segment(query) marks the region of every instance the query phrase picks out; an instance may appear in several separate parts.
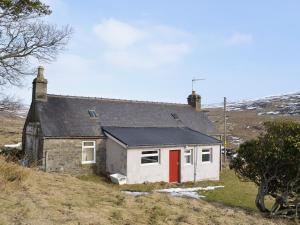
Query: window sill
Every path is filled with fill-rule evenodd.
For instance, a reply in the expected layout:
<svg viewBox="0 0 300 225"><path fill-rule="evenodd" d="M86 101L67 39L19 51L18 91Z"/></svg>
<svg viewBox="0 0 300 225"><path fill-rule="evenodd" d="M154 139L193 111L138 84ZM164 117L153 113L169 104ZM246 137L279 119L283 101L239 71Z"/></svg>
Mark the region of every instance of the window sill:
<svg viewBox="0 0 300 225"><path fill-rule="evenodd" d="M160 165L160 163L146 163L144 164L139 164L142 166L147 166L156 165Z"/></svg>
<svg viewBox="0 0 300 225"><path fill-rule="evenodd" d="M206 161L208 162L201 162L201 164L212 164L212 162L210 161Z"/></svg>
<svg viewBox="0 0 300 225"><path fill-rule="evenodd" d="M97 162L93 161L82 161L81 164L95 164Z"/></svg>

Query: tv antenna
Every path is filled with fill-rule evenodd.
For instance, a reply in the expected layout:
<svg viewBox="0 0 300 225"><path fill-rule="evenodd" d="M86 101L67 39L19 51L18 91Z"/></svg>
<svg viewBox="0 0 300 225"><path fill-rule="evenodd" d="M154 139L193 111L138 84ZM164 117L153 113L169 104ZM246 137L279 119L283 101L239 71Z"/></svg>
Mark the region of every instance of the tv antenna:
<svg viewBox="0 0 300 225"><path fill-rule="evenodd" d="M194 91L194 83L198 81L205 80L204 78L193 78L192 81L192 91Z"/></svg>

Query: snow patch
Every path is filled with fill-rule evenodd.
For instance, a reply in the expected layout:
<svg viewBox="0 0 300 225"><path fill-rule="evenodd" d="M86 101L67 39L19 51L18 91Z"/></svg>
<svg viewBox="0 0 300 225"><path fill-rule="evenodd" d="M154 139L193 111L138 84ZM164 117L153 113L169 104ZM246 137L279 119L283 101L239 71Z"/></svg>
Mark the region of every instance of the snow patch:
<svg viewBox="0 0 300 225"><path fill-rule="evenodd" d="M224 188L224 186L207 186L209 187L204 187L186 188L172 188L156 190L156 192L164 193L168 193L172 196L181 197L187 197L197 199L205 197L206 196L200 195L196 192L199 191L208 191L217 189L222 188Z"/></svg>
<svg viewBox="0 0 300 225"><path fill-rule="evenodd" d="M204 198L206 197L202 195L200 195L196 192L171 192L170 195L174 197L185 197L197 199Z"/></svg>
<svg viewBox="0 0 300 225"><path fill-rule="evenodd" d="M124 193L132 196L136 196L134 197L139 196L147 195L150 193L148 192L144 192L130 191L121 191Z"/></svg>
<svg viewBox="0 0 300 225"><path fill-rule="evenodd" d="M259 116L268 115L300 115L300 94L298 91L297 93L291 94L286 94L279 96L273 96L265 97L260 99L234 102L228 102L227 107L227 111L234 111L239 112L247 110L251 110L256 111ZM223 105L216 105L215 109L216 108L218 108L222 106ZM210 105L210 107L214 108L214 105Z"/></svg>
<svg viewBox="0 0 300 225"><path fill-rule="evenodd" d="M20 142L21 143L13 144L7 144L3 146L6 148L21 148L22 143Z"/></svg>

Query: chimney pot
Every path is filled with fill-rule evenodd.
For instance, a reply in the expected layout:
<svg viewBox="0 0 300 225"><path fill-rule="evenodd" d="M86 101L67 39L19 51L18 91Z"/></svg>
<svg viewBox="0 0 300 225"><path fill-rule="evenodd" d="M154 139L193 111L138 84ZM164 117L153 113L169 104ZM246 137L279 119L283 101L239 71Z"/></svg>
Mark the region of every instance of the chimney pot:
<svg viewBox="0 0 300 225"><path fill-rule="evenodd" d="M38 68L38 72L37 77L38 79L43 80L44 78L44 67L40 66Z"/></svg>

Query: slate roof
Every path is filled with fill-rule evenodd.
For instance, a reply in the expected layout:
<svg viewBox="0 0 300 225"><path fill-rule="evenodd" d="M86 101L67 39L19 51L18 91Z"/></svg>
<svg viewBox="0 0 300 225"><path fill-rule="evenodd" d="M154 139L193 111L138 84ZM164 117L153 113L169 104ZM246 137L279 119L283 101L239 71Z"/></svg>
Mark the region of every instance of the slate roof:
<svg viewBox="0 0 300 225"><path fill-rule="evenodd" d="M42 131L45 137L97 137L103 135L101 127L107 126L122 127L188 127L194 130L207 134L217 134L215 128L204 112L198 112L193 108L186 104L163 103L112 99L98 98L77 97L53 95L47 95L49 99L45 102L36 102L36 111L41 124ZM94 118L90 117L88 110L93 110L97 113L98 117Z"/></svg>
<svg viewBox="0 0 300 225"><path fill-rule="evenodd" d="M205 145L220 144L221 142L214 138L188 128L184 127L141 127L137 128L129 127L103 127L104 132L107 133L129 147L156 146L171 146L194 145Z"/></svg>

